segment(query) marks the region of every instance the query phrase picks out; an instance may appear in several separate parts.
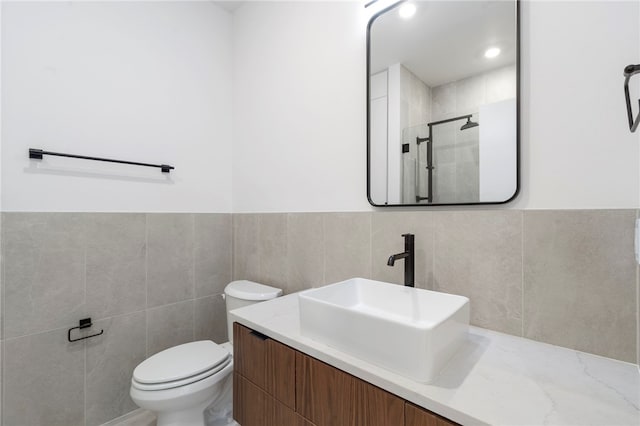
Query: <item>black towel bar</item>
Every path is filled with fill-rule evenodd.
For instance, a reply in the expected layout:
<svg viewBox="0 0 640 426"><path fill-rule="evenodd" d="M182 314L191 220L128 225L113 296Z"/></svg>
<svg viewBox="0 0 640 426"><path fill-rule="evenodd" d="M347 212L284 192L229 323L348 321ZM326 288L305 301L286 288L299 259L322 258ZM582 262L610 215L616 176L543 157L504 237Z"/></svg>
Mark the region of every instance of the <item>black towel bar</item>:
<svg viewBox="0 0 640 426"><path fill-rule="evenodd" d="M43 155L47 155L65 157L98 161L108 162L140 166L160 168L163 173L168 173L176 167L164 164L154 164L111 159L94 157L63 153L53 152L30 148L29 151L29 159L43 159Z"/></svg>

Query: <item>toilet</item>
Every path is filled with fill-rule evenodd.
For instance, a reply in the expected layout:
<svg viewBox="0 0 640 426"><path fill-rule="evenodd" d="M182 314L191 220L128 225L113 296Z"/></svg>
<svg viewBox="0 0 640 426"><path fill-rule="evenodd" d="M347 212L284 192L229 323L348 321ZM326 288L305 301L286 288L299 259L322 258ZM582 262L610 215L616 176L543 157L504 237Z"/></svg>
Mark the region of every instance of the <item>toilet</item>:
<svg viewBox="0 0 640 426"><path fill-rule="evenodd" d="M157 426L205 426L205 409L209 408L207 412L213 408L214 412L230 412L233 363L232 324L229 318L229 311L248 305L275 298L283 294L281 289L245 280L231 282L226 287L224 292L227 316L229 342L217 344L209 340L187 343L164 350L148 358L135 368L131 382L130 394L133 401L140 407L154 412L157 416ZM212 424L237 424L234 422L226 423L221 419Z"/></svg>

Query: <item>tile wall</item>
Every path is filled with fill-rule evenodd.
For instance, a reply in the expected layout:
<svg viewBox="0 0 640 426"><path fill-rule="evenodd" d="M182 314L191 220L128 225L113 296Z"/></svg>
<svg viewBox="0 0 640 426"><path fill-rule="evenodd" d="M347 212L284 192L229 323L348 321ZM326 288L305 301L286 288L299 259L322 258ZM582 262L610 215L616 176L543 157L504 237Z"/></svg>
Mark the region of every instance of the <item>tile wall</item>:
<svg viewBox="0 0 640 426"><path fill-rule="evenodd" d="M403 251L402 233L416 233L416 286L466 295L471 299L473 325L631 362L637 362L637 269L633 255L633 230L636 210L540 211L496 210L420 211L420 212L229 214L105 214L83 213L6 213L2 214L3 324L0 342L3 367L3 426L99 425L137 408L128 396L130 373L139 362L164 348L196 339L226 340L226 320L222 290L232 279L250 279L283 288L288 293L357 276L402 283L402 261L390 268L386 264L389 255ZM91 316L95 324L91 331L105 329L101 337L68 344L66 331L84 316Z"/></svg>
<svg viewBox="0 0 640 426"><path fill-rule="evenodd" d="M637 363L637 266L634 260L633 233L636 210L561 210L555 211L479 210L460 211L340 213L234 214L234 279L245 278L284 288L286 293L358 276L400 283L404 282L402 261L391 267L386 265L389 255L404 251L402 233L411 232L416 235L416 283L418 287L465 295L471 299L471 323L477 326L630 362Z"/></svg>
<svg viewBox="0 0 640 426"><path fill-rule="evenodd" d="M434 162L438 165L434 174L435 195L437 203L450 203L479 200L479 127L460 131L460 127L466 121L457 121L452 123L443 124L433 127L434 153ZM516 98L516 68L513 64L431 88L432 90L431 121L437 121L473 113L472 120L481 123L483 119L479 116L480 106Z"/></svg>
<svg viewBox="0 0 640 426"><path fill-rule="evenodd" d="M147 357L170 346L199 339L226 340L226 319L223 299L220 295L231 278L232 218L230 214L104 214L82 213L4 213L2 217L3 297L2 355L3 365L3 425L60 425L99 425L137 408L128 395L132 369ZM104 329L103 336L74 343L67 343L67 329L89 315L95 323L89 333Z"/></svg>

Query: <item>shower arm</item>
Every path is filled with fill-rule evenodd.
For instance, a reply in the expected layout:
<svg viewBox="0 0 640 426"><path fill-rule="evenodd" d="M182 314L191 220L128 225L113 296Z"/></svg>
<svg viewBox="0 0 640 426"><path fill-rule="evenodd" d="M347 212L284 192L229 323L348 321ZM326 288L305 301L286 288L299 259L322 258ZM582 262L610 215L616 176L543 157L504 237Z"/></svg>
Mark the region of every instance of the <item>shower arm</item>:
<svg viewBox="0 0 640 426"><path fill-rule="evenodd" d="M636 74L640 73L640 64L637 65L629 65L624 68L624 74L625 78L624 87L626 105L630 131L634 133L640 124L640 98L638 101L639 110L637 115L634 120L632 109L631 102L628 84L631 77Z"/></svg>

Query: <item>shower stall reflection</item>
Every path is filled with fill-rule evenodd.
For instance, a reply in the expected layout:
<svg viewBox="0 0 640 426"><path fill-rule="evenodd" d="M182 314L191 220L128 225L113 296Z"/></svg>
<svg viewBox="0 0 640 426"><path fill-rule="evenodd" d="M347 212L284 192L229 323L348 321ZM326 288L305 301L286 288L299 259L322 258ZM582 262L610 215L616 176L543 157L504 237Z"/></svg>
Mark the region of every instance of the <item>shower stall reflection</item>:
<svg viewBox="0 0 640 426"><path fill-rule="evenodd" d="M437 121L403 129L403 142L408 148L403 154L403 203L412 203L432 204L480 202L479 175L479 138L477 114L468 114L444 120Z"/></svg>

